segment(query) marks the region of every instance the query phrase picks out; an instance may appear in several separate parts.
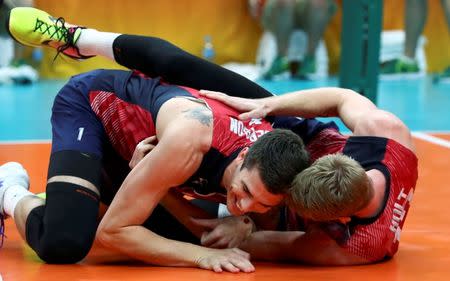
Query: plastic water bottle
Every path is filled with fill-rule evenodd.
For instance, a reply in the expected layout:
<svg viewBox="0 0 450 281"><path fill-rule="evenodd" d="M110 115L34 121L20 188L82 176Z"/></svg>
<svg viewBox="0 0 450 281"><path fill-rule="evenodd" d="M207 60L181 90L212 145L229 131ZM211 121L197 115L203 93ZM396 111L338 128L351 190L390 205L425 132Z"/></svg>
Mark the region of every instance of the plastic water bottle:
<svg viewBox="0 0 450 281"><path fill-rule="evenodd" d="M213 62L215 57L215 53L214 48L212 43L212 39L210 35L206 35L204 38L204 44L203 48L202 53L203 58L209 61Z"/></svg>

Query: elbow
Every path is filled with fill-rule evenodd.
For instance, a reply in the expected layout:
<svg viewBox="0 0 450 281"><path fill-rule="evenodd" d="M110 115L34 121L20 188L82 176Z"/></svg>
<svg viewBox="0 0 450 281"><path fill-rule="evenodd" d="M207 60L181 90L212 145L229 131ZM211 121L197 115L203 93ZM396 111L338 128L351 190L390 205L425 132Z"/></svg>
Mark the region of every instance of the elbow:
<svg viewBox="0 0 450 281"><path fill-rule="evenodd" d="M343 89L343 93L342 91L343 94L352 96L356 95L360 96L361 94L351 89L347 88L337 88L339 89Z"/></svg>
<svg viewBox="0 0 450 281"><path fill-rule="evenodd" d="M348 88L334 87L329 87L331 88L326 88L339 95L343 98L348 97L358 96L362 96L361 94L353 90Z"/></svg>
<svg viewBox="0 0 450 281"><path fill-rule="evenodd" d="M103 246L109 248L113 248L113 245L115 245L118 243L119 229L118 229L111 227L105 226L101 224L98 228L97 231L96 236L96 240Z"/></svg>
<svg viewBox="0 0 450 281"><path fill-rule="evenodd" d="M394 136L402 133L408 135L409 131L405 124L396 116L388 112L382 110L378 110L361 120L359 126L360 129L367 134L378 135L382 132L384 136L392 138L396 137Z"/></svg>

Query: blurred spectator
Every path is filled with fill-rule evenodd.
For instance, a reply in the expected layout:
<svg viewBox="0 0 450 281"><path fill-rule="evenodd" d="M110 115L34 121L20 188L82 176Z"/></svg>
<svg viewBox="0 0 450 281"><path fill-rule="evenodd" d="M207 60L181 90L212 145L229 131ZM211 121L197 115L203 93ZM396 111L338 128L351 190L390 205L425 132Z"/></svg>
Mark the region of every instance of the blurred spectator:
<svg viewBox="0 0 450 281"><path fill-rule="evenodd" d="M380 72L383 74L412 73L416 73L420 71L416 56L416 51L419 38L423 32L427 17L428 11L428 4L427 0L407 0L405 4L405 38L403 55L398 58L384 62L381 66ZM447 32L450 32L450 0L441 0L442 8L443 8L447 23ZM444 76L450 76L450 66L444 72Z"/></svg>
<svg viewBox="0 0 450 281"><path fill-rule="evenodd" d="M33 2L32 0L0 0L0 23L1 21L0 30L0 37L4 38L11 39L6 28L5 22L10 9L20 6L32 6ZM25 56L23 47L19 44L14 44L14 55L13 59L12 64L15 65L23 64Z"/></svg>
<svg viewBox="0 0 450 281"><path fill-rule="evenodd" d="M270 68L264 76L266 79L270 79L274 76L290 69L293 77L301 78L316 72L316 66L315 53L318 45L323 35L325 29L331 18L335 14L337 6L333 0L249 0L252 13L255 17L259 19L264 29L273 33L276 39L278 53ZM295 61L289 61L288 55L289 40L292 32L297 29L301 29L307 34L307 45L304 58L301 62Z"/></svg>
<svg viewBox="0 0 450 281"><path fill-rule="evenodd" d="M5 23L10 10L15 7L22 6L32 6L33 2L32 0L0 0L0 48L1 52L0 63L0 84L7 83L12 83L25 84L33 82L37 80L38 76L37 72L28 64L32 62L30 58L27 62L25 47L13 41L9 35ZM28 57L31 57L31 51Z"/></svg>

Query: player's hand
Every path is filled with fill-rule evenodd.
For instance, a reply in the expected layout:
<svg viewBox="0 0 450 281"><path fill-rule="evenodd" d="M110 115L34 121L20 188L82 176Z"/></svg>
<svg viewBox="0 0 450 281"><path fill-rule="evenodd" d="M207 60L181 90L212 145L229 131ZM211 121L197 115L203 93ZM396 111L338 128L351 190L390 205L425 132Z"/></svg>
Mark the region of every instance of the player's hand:
<svg viewBox="0 0 450 281"><path fill-rule="evenodd" d="M129 167L132 169L155 147L157 143L157 139L156 136L151 136L147 138L146 138L137 144L137 145L133 153L132 159L131 159L129 163Z"/></svg>
<svg viewBox="0 0 450 281"><path fill-rule="evenodd" d="M228 249L217 249L205 248L205 254L198 259L197 262L198 267L205 269L212 270L216 272L221 272L226 271L235 273L240 272L254 272L255 268L250 261L250 256L248 253L236 248Z"/></svg>
<svg viewBox="0 0 450 281"><path fill-rule="evenodd" d="M254 230L255 226L252 220L247 216L232 217L231 216L220 219L190 219L196 224L210 230L211 231L204 232L201 238L201 244L206 247L217 248L230 248L239 247L243 241L247 239Z"/></svg>
<svg viewBox="0 0 450 281"><path fill-rule="evenodd" d="M239 115L239 120L247 120L253 118L262 118L266 117L269 112L269 108L266 103L264 99L249 99L237 97L229 96L224 93L206 90L201 90L200 95L213 99L217 100L243 113Z"/></svg>

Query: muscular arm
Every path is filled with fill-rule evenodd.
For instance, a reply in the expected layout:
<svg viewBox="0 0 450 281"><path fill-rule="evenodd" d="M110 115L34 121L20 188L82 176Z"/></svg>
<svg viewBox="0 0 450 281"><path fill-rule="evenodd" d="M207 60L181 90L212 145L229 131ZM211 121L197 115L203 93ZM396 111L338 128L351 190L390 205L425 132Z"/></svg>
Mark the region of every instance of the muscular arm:
<svg viewBox="0 0 450 281"><path fill-rule="evenodd" d="M320 117L332 117L336 116L341 118L344 123L351 131L355 130L358 121L369 113L377 109L375 105L369 100L363 96L349 89L331 87L329 88L321 88L298 91L275 97L271 97L262 101L266 109L267 115L276 115L299 116L307 118Z"/></svg>
<svg viewBox="0 0 450 281"><path fill-rule="evenodd" d="M254 232L240 247L250 253L253 259L258 260L273 261L277 262L282 261L286 261L325 266L350 265L367 264L369 262L348 252L340 246L319 228L312 228L306 232L294 231L287 231L283 232L277 231L262 231Z"/></svg>
<svg viewBox="0 0 450 281"><path fill-rule="evenodd" d="M205 89L224 92L230 95L251 98L262 98L271 96L272 94L262 87L240 75L188 53L172 44L159 38L130 35L121 35L114 41L113 48L116 61L127 68L138 70L150 76L160 76L170 83L191 87L195 89Z"/></svg>
<svg viewBox="0 0 450 281"><path fill-rule="evenodd" d="M125 180L101 222L98 231L98 237L101 242L114 249L133 257L153 264L175 266L195 266L201 248L191 244L166 239L140 226L150 215L154 208L170 187L181 184L193 174L200 164L204 151L192 140L190 133L182 128L192 127L181 122L176 126L169 127L164 133L158 145L133 169ZM180 155L185 156L180 159Z"/></svg>
<svg viewBox="0 0 450 281"><path fill-rule="evenodd" d="M393 139L414 151L414 148L409 130L403 122L393 114L383 110L378 109L372 102L363 96L351 90L342 88L331 88L320 88L300 91L262 99L260 112L269 115L276 115L299 116L307 118L320 117L339 117L344 123L355 135L366 136L378 136Z"/></svg>

